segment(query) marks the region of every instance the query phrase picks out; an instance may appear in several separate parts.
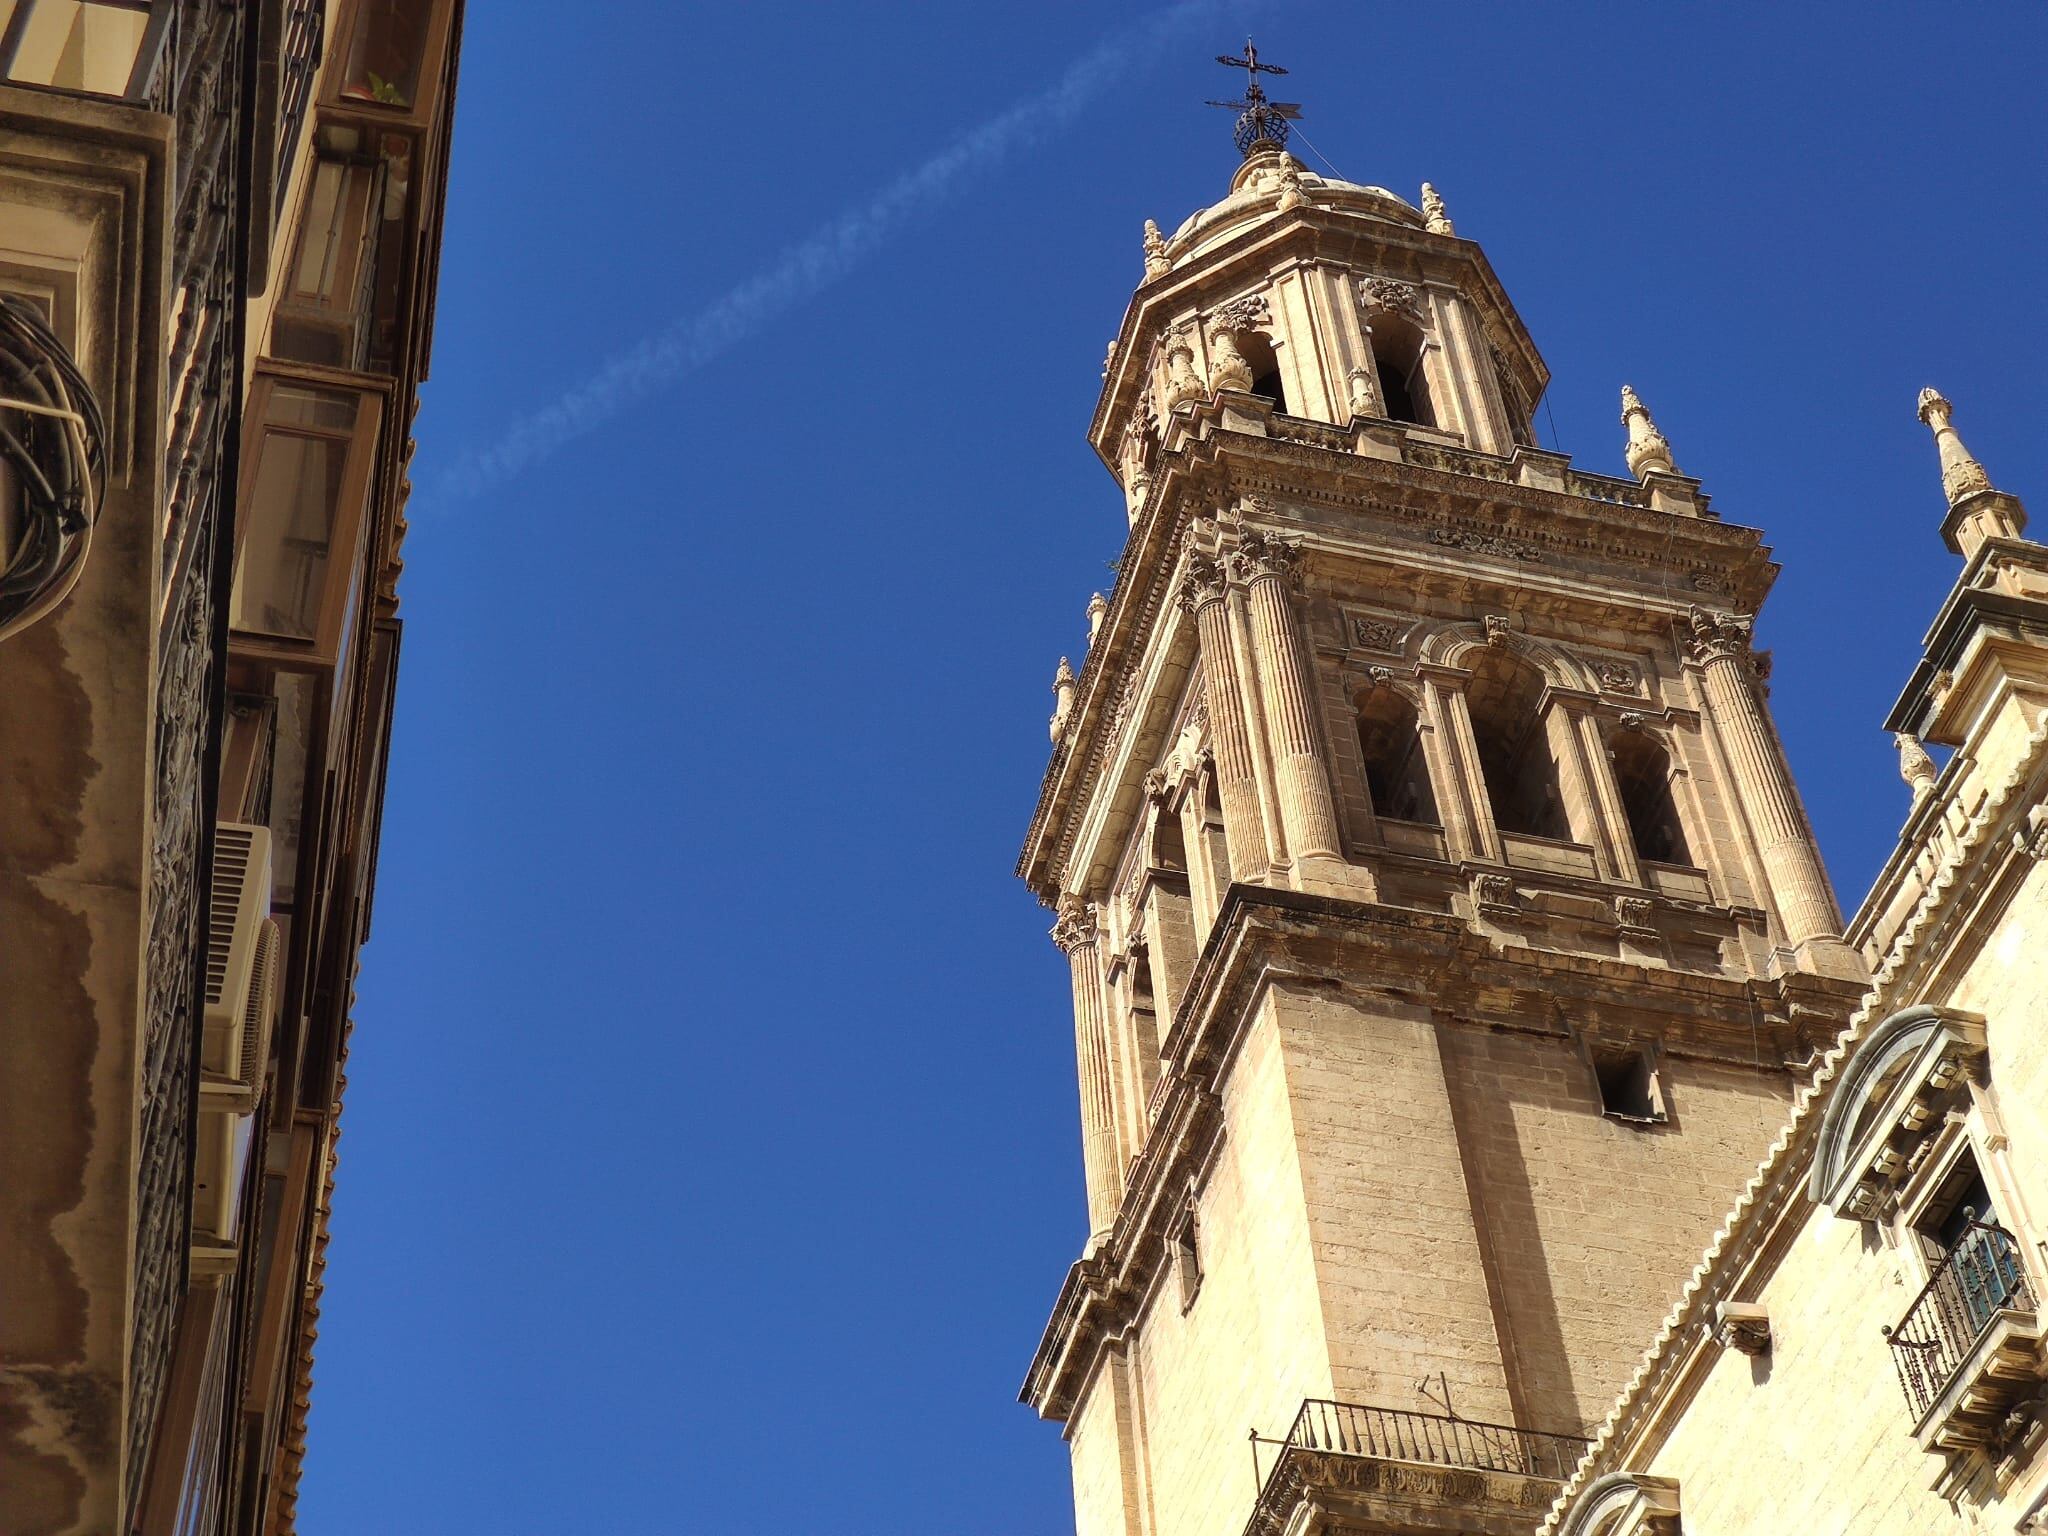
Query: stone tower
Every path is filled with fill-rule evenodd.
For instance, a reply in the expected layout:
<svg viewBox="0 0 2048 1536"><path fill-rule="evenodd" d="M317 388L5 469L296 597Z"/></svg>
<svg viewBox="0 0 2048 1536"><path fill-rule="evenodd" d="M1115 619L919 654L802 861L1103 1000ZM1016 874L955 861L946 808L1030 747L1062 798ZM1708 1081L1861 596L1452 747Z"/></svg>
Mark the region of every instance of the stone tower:
<svg viewBox="0 0 2048 1536"><path fill-rule="evenodd" d="M1314 176L1283 151L1284 121L1255 120L1228 196L1167 236L1147 225L1143 276L1109 359L1090 438L1123 486L1130 527L1114 593L1091 608L1086 664L1058 682L1053 753L1019 873L1059 915L1052 934L1072 967L1089 1227L1022 1390L1025 1402L1066 1426L1081 1536L1235 1536L1240 1531L1531 1530L1786 1111L1794 1072L1845 1018L1862 979L1774 730L1750 625L1776 574L1758 532L1720 520L1632 390L1622 394L1628 479L1587 473L1535 445L1531 415L1549 374L1491 267L1425 185L1420 210L1388 191Z"/></svg>

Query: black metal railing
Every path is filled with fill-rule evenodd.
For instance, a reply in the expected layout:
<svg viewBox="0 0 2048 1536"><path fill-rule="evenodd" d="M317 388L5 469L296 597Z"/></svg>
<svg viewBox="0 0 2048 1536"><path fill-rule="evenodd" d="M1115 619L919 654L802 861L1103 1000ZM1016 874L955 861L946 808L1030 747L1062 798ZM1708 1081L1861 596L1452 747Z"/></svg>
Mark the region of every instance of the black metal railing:
<svg viewBox="0 0 2048 1536"><path fill-rule="evenodd" d="M1570 1475L1589 1443L1584 1438L1413 1411L1320 1400L1305 1401L1284 1443L1290 1448L1510 1473L1562 1481Z"/></svg>
<svg viewBox="0 0 2048 1536"><path fill-rule="evenodd" d="M291 0L287 13L280 63L280 106L277 139L274 149L274 174L280 191L275 201L275 218L281 219L284 201L281 189L287 181L323 52L325 8L318 0Z"/></svg>
<svg viewBox="0 0 2048 1536"><path fill-rule="evenodd" d="M2002 1311L2036 1304L2025 1275L2017 1242L2002 1226L1970 1220L1955 1245L1937 1262L1934 1272L1896 1327L1885 1329L1905 1395L1916 1416L1924 1415L1948 1388L1982 1336Z"/></svg>
<svg viewBox="0 0 2048 1536"><path fill-rule="evenodd" d="M1576 1435L1527 1430L1447 1415L1312 1399L1304 1402L1285 1439L1277 1442L1252 1435L1259 1493L1244 1536L1278 1536L1288 1525L1290 1510L1311 1478L1304 1459L1314 1455L1349 1456L1507 1474L1563 1482L1571 1476L1590 1442ZM1277 1455L1269 1470L1257 1467L1259 1445L1277 1446Z"/></svg>

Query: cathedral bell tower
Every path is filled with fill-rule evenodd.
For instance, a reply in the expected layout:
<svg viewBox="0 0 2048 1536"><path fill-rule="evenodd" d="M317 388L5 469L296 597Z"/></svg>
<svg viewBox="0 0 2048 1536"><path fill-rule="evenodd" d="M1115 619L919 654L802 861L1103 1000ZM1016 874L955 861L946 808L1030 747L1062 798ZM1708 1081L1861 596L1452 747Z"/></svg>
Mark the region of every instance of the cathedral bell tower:
<svg viewBox="0 0 2048 1536"><path fill-rule="evenodd" d="M1244 157L1225 198L1166 235L1146 225L1143 276L1114 345L1089 435L1123 488L1129 538L1077 677L1061 666L1052 755L1018 872L1058 914L1053 934L1072 971L1089 1228L1031 1367L1022 1398L1066 1428L1081 1536L1532 1529L1785 1113L1797 1067L1840 1026L1862 980L1770 717L1750 626L1776 572L1758 532L1720 519L1632 391L1622 391L1626 478L1590 473L1535 445L1531 417L1549 374L1493 270L1425 184L1420 201L1313 174L1284 151L1288 113L1258 91L1258 67L1238 125Z"/></svg>

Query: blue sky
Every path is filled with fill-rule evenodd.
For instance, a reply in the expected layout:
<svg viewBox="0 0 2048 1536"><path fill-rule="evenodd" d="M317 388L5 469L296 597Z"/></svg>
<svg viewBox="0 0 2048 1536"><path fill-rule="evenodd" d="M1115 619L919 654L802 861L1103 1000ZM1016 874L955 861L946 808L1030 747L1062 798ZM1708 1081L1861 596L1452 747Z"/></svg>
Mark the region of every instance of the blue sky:
<svg viewBox="0 0 2048 1536"><path fill-rule="evenodd" d="M1555 374L1543 431L1587 468L1620 471L1619 384L1633 382L1725 518L1764 527L1786 569L1760 630L1777 655L1772 700L1840 891L1852 907L1887 851L1908 802L1880 724L1957 565L1938 543L1939 477L1913 397L1937 383L1994 480L2048 512L2048 324L2041 298L2047 12L2028 5L1206 5L1185 14L1096 5L631 4L470 7L432 374L421 416L402 608L407 625L374 930L360 982L302 1532L1049 1533L1071 1528L1063 1445L1012 1399L1083 1226L1069 1000L1046 916L1010 874L1043 769L1055 658L1082 650L1085 603L1122 543L1122 498L1083 440L1103 353L1140 271L1140 229L1221 197L1234 164L1226 116L1200 105L1237 83L1208 60L1254 31L1339 173L1410 195L1428 178L1492 260Z"/></svg>

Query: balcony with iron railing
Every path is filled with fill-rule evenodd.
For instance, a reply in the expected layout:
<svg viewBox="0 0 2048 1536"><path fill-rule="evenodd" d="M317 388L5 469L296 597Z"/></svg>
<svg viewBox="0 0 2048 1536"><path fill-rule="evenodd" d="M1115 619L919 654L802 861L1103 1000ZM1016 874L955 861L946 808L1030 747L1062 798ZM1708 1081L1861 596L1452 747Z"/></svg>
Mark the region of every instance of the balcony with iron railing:
<svg viewBox="0 0 2048 1536"><path fill-rule="evenodd" d="M1926 1448L1963 1449L1996 1441L2012 1404L2035 1391L2042 1378L2041 1335L2034 1296L2016 1239L2003 1227L1970 1219L1895 1327L1884 1328L1905 1397L1916 1418L1915 1434Z"/></svg>
<svg viewBox="0 0 2048 1536"><path fill-rule="evenodd" d="M1253 1435L1255 1458L1260 1445L1277 1447L1277 1455L1264 1475L1244 1536L1278 1536L1304 1498L1351 1508L1363 1520L1396 1524L1431 1508L1457 1509L1462 1529L1479 1532L1523 1530L1537 1518L1575 1468L1590 1442L1577 1435L1536 1431L1441 1414L1313 1399L1304 1402L1284 1440L1272 1441Z"/></svg>

